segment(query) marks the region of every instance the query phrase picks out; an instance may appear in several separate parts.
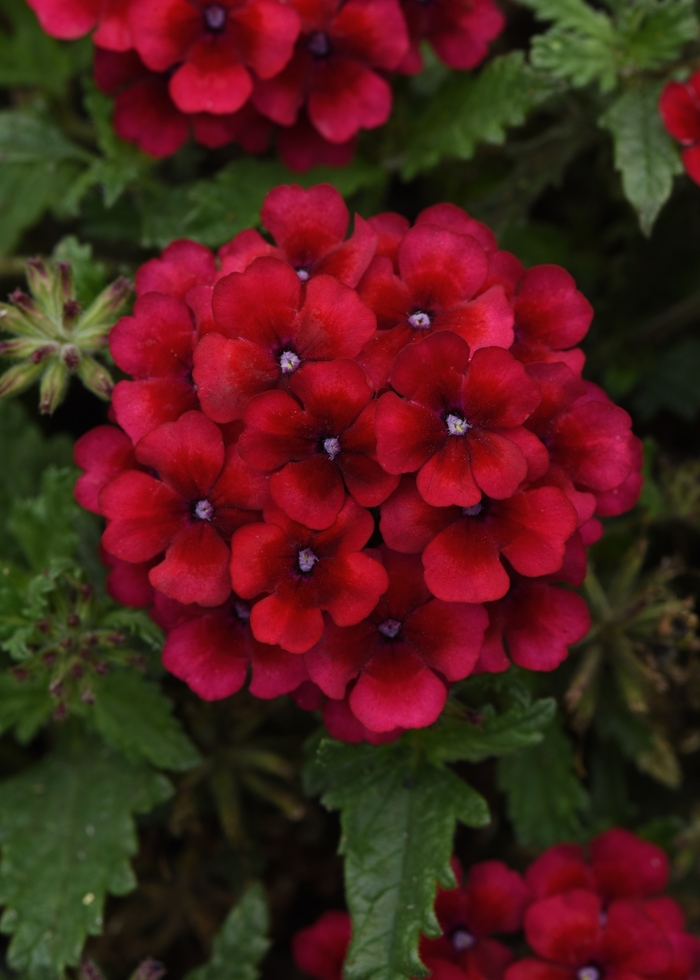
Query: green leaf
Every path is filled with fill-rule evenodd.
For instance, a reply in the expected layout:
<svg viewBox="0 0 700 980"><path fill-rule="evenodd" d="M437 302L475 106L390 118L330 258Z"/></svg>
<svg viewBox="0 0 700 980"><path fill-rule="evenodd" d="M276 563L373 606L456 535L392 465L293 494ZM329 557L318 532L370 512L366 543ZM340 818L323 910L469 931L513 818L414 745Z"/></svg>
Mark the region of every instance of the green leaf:
<svg viewBox="0 0 700 980"><path fill-rule="evenodd" d="M665 65L679 56L684 45L698 37L698 21L695 13L693 0L649 0L623 8L618 19L618 26L626 64L637 69L652 70Z"/></svg>
<svg viewBox="0 0 700 980"><path fill-rule="evenodd" d="M647 80L624 92L601 117L600 124L612 133L614 144L615 165L621 173L624 193L636 211L642 231L649 236L658 213L671 194L674 176L683 170L678 150L664 128L658 110L658 102L663 82Z"/></svg>
<svg viewBox="0 0 700 980"><path fill-rule="evenodd" d="M200 756L172 714L172 705L159 688L134 671L120 671L96 678L93 685L94 706L86 706L85 717L89 718L108 744L121 751L129 758L147 761L159 768L182 772L198 764Z"/></svg>
<svg viewBox="0 0 700 980"><path fill-rule="evenodd" d="M23 230L34 224L47 209L60 203L67 189L76 178L84 161L90 159L90 155L64 137L60 130L51 124L23 112L3 111L0 115L0 211L2 218L0 225L0 254L7 252L15 245Z"/></svg>
<svg viewBox="0 0 700 980"><path fill-rule="evenodd" d="M455 72L422 112L416 114L405 137L406 150L402 166L403 179L411 179L418 173L436 166L443 157L450 157L464 160L472 157L479 142L503 144L507 127L522 124L529 112L557 91L556 84L526 63L522 52L513 52L491 60L477 76Z"/></svg>
<svg viewBox="0 0 700 980"><path fill-rule="evenodd" d="M269 928L269 918L265 896L262 886L257 883L250 886L226 919L220 932L214 940L211 958L206 964L187 974L186 980L257 980L259 973L259 964L269 948L270 942L267 936Z"/></svg>
<svg viewBox="0 0 700 980"><path fill-rule="evenodd" d="M21 555L15 540L7 529L7 518L14 498L25 499L39 493L42 473L47 466L69 466L72 459L72 447L70 439L64 435L45 438L34 421L30 419L26 410L19 402L3 399L0 403L0 484L0 554L4 558L15 558Z"/></svg>
<svg viewBox="0 0 700 980"><path fill-rule="evenodd" d="M477 725L459 719L443 716L436 725L421 730L413 736L424 748L432 762L447 762L463 760L476 762L491 756L507 754L524 747L540 744L543 737L543 731L552 720L556 711L556 702L551 698L538 700L532 704L516 704L499 715L491 705L482 710L482 721Z"/></svg>
<svg viewBox="0 0 700 980"><path fill-rule="evenodd" d="M47 980L78 964L85 938L101 933L105 894L124 895L136 885L128 858L135 853L137 842L131 813L146 812L169 797L171 789L167 780L143 766L135 765L93 743L68 744L67 740L38 764L2 784L0 799L0 843L3 847L0 868L0 902L5 906L0 928L12 936L7 960L12 968L39 980Z"/></svg>
<svg viewBox="0 0 700 980"><path fill-rule="evenodd" d="M89 39L73 44L62 43L50 37L42 30L34 13L23 0L0 0L0 23L7 26L9 30L0 29L0 86L7 87L37 86L53 94L61 95L64 91L69 78L78 71L89 66L91 58Z"/></svg>
<svg viewBox="0 0 700 980"><path fill-rule="evenodd" d="M603 93L614 89L617 79L618 64L616 47L609 41L556 26L543 34L534 37L532 43L532 64L543 71L550 72L554 77L567 80L575 87L582 87L597 80Z"/></svg>
<svg viewBox="0 0 700 980"><path fill-rule="evenodd" d="M49 694L46 679L42 677L32 678L20 681L11 673L0 674L0 734L12 729L19 743L25 743L31 740L52 714L55 705Z"/></svg>
<svg viewBox="0 0 700 980"><path fill-rule="evenodd" d="M609 17L604 12L597 10L582 0L521 0L522 4L533 10L539 19L553 21L560 28L577 32L602 41L613 42L615 37L614 27Z"/></svg>
<svg viewBox="0 0 700 980"><path fill-rule="evenodd" d="M15 499L8 522L8 528L20 545L31 567L40 571L53 559L65 559L74 554L78 541L76 523L81 516L81 512L73 497L73 488L76 474L74 470L49 467L43 474L41 495L32 499Z"/></svg>
<svg viewBox="0 0 700 980"><path fill-rule="evenodd" d="M498 767L498 782L500 789L506 793L508 813L520 843L525 846L543 849L557 842L582 839L583 833L582 815L588 808L588 795L576 775L573 745L556 720L545 732L541 743L499 760Z"/></svg>
<svg viewBox="0 0 700 980"><path fill-rule="evenodd" d="M327 739L321 742L314 768L317 779L325 777L326 791L321 801L328 807L341 810L341 852L345 857L346 896L353 923L353 937L345 965L345 980L401 980L428 975L418 956L419 933L434 936L440 931L433 909L437 880L447 886L455 884L450 864L456 820L473 827L487 825L490 816L484 799L446 767L418 761L408 745L401 742L381 747L344 745Z"/></svg>

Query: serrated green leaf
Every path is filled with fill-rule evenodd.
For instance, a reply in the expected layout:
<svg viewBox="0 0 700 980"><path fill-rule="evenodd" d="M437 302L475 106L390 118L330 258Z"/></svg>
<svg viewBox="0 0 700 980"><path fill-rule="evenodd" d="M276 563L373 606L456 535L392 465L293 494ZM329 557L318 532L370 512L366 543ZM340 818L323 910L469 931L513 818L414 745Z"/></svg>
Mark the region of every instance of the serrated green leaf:
<svg viewBox="0 0 700 980"><path fill-rule="evenodd" d="M454 884L450 863L455 827L458 820L470 826L484 826L490 819L484 799L448 769L425 762L417 763L410 747L399 742L378 749L369 745L351 746L324 739L320 746L316 766L326 773L326 791L321 801L328 807L340 809L342 834L340 851L345 857L346 896L353 923L353 936L345 964L345 980L404 980L428 975L418 956L419 933L436 936L440 930L433 909L437 880L448 886Z"/></svg>
<svg viewBox="0 0 700 980"><path fill-rule="evenodd" d="M201 757L172 714L172 704L156 686L134 671L119 671L95 679L93 686L95 705L85 707L85 716L90 719L108 744L121 751L129 758L147 761L159 768L182 772L198 764Z"/></svg>
<svg viewBox="0 0 700 980"><path fill-rule="evenodd" d="M551 698L539 700L529 705L516 705L497 715L493 710L485 712L484 721L478 726L459 719L444 717L435 725L417 732L415 738L433 762L449 762L461 760L476 762L491 756L508 754L526 746L535 745L542 741L543 731L552 720L556 711L556 702Z"/></svg>
<svg viewBox="0 0 700 980"><path fill-rule="evenodd" d="M402 177L412 179L417 173L435 167L443 157L467 159L473 156L477 143L502 144L508 127L522 124L530 111L557 91L557 85L526 63L522 52L512 52L491 60L477 76L454 73L425 109L412 120L405 142L407 146L402 165Z"/></svg>
<svg viewBox="0 0 700 980"><path fill-rule="evenodd" d="M614 143L615 165L621 173L624 193L638 214L640 226L645 235L649 235L658 214L671 193L674 176L683 170L678 150L663 126L658 109L658 103L663 82L646 80L625 92L618 98L600 119L600 124L611 132Z"/></svg>
<svg viewBox="0 0 700 980"><path fill-rule="evenodd" d="M265 896L262 886L257 883L249 887L239 902L229 914L213 943L211 958L206 964L187 974L186 980L256 980L259 976L259 964L269 948L270 942L267 936L269 929L269 918Z"/></svg>
<svg viewBox="0 0 700 980"><path fill-rule="evenodd" d="M93 258L92 244L82 243L73 235L68 235L61 239L53 250L52 259L56 262L70 262L76 295L85 310L107 284L107 271L104 263Z"/></svg>
<svg viewBox="0 0 700 980"><path fill-rule="evenodd" d="M553 21L560 28L578 32L593 38L613 42L615 37L615 30L612 22L605 12L597 10L582 0L521 0L522 4L533 10L539 19Z"/></svg>
<svg viewBox="0 0 700 980"><path fill-rule="evenodd" d="M618 19L618 25L625 64L638 69L651 70L662 66L678 57L684 45L698 37L698 21L693 0L648 0L648 1L623 8Z"/></svg>
<svg viewBox="0 0 700 980"><path fill-rule="evenodd" d="M555 721L546 731L540 744L500 759L498 765L498 785L506 793L508 813L519 841L522 845L542 849L562 841L581 839L584 834L582 817L589 805L588 796L576 774L573 748L569 739L562 730L559 723Z"/></svg>
<svg viewBox="0 0 700 980"><path fill-rule="evenodd" d="M52 714L55 705L49 694L45 677L29 678L20 682L12 673L0 674L0 734L12 729L19 743L25 743L31 740Z"/></svg>
<svg viewBox="0 0 700 980"><path fill-rule="evenodd" d="M618 67L618 55L614 43L608 39L586 35L557 25L543 34L535 36L532 41L531 56L533 65L540 70L551 73L554 77L567 80L575 87L582 87L598 80L602 92L609 92L616 86Z"/></svg>
<svg viewBox="0 0 700 980"><path fill-rule="evenodd" d="M73 470L49 467L42 476L42 492L38 497L30 499L16 499L13 503L7 527L18 542L31 567L37 570L43 569L53 559L67 558L74 554L78 541L76 523L80 516L80 511L73 497L73 488L76 474Z"/></svg>
<svg viewBox="0 0 700 980"><path fill-rule="evenodd" d="M131 813L146 812L170 796L170 783L144 766L135 765L94 743L68 743L67 738L57 750L18 776L3 782L0 797L0 842L3 851L0 866L0 902L5 906L0 929L11 936L8 964L35 980L47 980L78 964L85 938L100 933L105 894L123 895L136 885L128 858L135 853L137 841Z"/></svg>

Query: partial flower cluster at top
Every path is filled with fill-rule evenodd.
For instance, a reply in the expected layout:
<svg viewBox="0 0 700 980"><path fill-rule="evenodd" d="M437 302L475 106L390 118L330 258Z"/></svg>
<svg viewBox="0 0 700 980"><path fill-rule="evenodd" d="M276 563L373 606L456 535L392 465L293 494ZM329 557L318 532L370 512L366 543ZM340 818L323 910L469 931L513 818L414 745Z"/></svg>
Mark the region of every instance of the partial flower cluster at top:
<svg viewBox="0 0 700 980"><path fill-rule="evenodd" d="M505 18L492 0L252 0L27 0L47 33L60 38L76 38L94 30L96 80L99 87L116 97L114 124L117 134L155 157L168 156L184 144L191 132L197 142L212 149L236 141L250 154L265 150L276 127L278 151L292 169L304 170L318 163L342 165L352 157L358 131L384 125L391 111L392 92L388 79L392 73L414 74L422 70L421 42L428 41L444 64L457 69L473 69L487 54L488 43L502 31Z"/></svg>
<svg viewBox="0 0 700 980"><path fill-rule="evenodd" d="M526 270L512 254L499 250L489 229L450 203L429 207L411 224L397 213L356 220L349 239L347 207L334 187L279 186L268 195L260 215L272 242L253 230L241 232L217 254L191 241L176 241L137 271L135 314L116 323L109 344L115 363L134 378L116 384L111 407L118 427L100 426L77 441L75 459L83 471L75 492L80 503L108 519L103 541L112 595L126 604L148 606L167 632L164 665L206 699L222 698L241 688L251 668L250 692L264 698L292 691L305 708L323 707L326 724L338 738L379 741L437 720L451 684L477 672L506 670L512 661L530 670L553 670L589 628L588 607L570 588L584 581L587 545L602 534L598 515L620 514L635 503L640 490L640 442L631 433L629 416L594 385L580 379L585 357L577 345L588 330L593 311L566 271L550 264Z"/></svg>
<svg viewBox="0 0 700 980"><path fill-rule="evenodd" d="M466 879L458 862L452 859L458 887L439 890L434 908L443 934L438 939L421 938L420 955L433 980L697 980L700 976L700 940L686 932L683 912L675 901L663 894L668 885L668 860L663 850L623 829L612 829L597 837L587 849L571 844L556 845L537 858L522 876L497 860L474 864ZM351 937L350 915L342 911L329 911L293 938L295 965L315 980L342 980L342 969Z"/></svg>

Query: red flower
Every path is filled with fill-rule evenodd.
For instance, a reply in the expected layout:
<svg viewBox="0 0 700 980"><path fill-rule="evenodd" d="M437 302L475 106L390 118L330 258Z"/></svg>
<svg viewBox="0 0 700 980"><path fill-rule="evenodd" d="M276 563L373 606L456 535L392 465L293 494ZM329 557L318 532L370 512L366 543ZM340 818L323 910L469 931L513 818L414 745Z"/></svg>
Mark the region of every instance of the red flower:
<svg viewBox="0 0 700 980"><path fill-rule="evenodd" d="M249 689L254 696L267 699L288 693L309 679L302 658L286 652L279 647L261 643L254 638L250 626L250 604L232 595L224 604L214 609L198 608L196 613L189 607L185 618L169 631L163 650L163 664L166 669L187 683L193 691L205 700L216 700L230 696L243 686L250 666L252 673Z"/></svg>
<svg viewBox="0 0 700 980"><path fill-rule="evenodd" d="M128 20L128 12L131 0L28 0L30 6L35 12L44 31L51 36L67 40L79 38L96 27L93 40L96 45L116 51L125 51L133 45Z"/></svg>
<svg viewBox="0 0 700 980"><path fill-rule="evenodd" d="M403 0L402 5L410 32L411 48L399 69L411 74L422 71L423 61L420 51L420 43L424 38L429 41L440 59L450 67L464 70L473 68L485 58L488 52L488 43L500 34L505 25L505 17L492 0Z"/></svg>
<svg viewBox="0 0 700 980"><path fill-rule="evenodd" d="M185 113L208 112L218 114L234 113L244 105L252 91L251 67L260 78L269 78L279 73L289 60L299 31L299 20L293 9L272 0L220 0L209 3L203 0L152 0L133 8L130 16L135 46L144 63L154 71L164 71L178 64L169 82L169 91L177 107Z"/></svg>
<svg viewBox="0 0 700 980"><path fill-rule="evenodd" d="M289 392L273 391L258 395L249 402L244 415L245 428L238 443L241 456L258 469L271 474L270 489L273 500L294 520L316 529L328 528L335 520L344 502L346 489L361 507L378 506L397 486L398 478L384 471L377 461L374 422L376 404L363 370L348 358L333 361L308 364L290 377Z"/></svg>
<svg viewBox="0 0 700 980"><path fill-rule="evenodd" d="M525 273L519 286L514 300L515 332L514 355L527 363L535 361L560 361L566 363L575 373L580 375L585 359L582 351L575 347L587 333L593 316L593 310L588 300L576 288L575 282L568 272L556 265L540 265L532 268Z"/></svg>
<svg viewBox="0 0 700 980"><path fill-rule="evenodd" d="M600 897L591 891L573 890L535 902L525 913L525 933L528 942L540 959L526 959L512 965L506 972L506 980L625 980L660 977L672 964L672 951L670 942L656 923L637 903L618 901L612 903L604 916Z"/></svg>
<svg viewBox="0 0 700 980"><path fill-rule="evenodd" d="M151 568L161 560L160 556L145 562L136 563L124 561L109 554L105 549L100 547L100 559L110 570L106 579L106 588L109 595L119 603L134 608L144 608L150 606L154 603L156 593L148 578Z"/></svg>
<svg viewBox="0 0 700 980"><path fill-rule="evenodd" d="M478 656L487 622L483 607L459 603L446 603L432 597L424 583L421 563L417 556L400 555L383 548L380 555L389 577L388 589L368 617L356 625L342 628L329 623L320 642L304 655L311 679L331 698L342 699L350 682L357 678L349 695L349 707L357 719L370 731L388 732L396 728L418 728L434 723L447 700L448 681L461 680L471 672Z"/></svg>
<svg viewBox="0 0 700 980"><path fill-rule="evenodd" d="M132 442L120 429L110 425L103 425L90 430L78 439L74 447L74 464L85 472L76 481L74 492L75 499L82 506L96 514L101 514L98 496L103 487L121 472L137 466Z"/></svg>
<svg viewBox="0 0 700 980"><path fill-rule="evenodd" d="M294 125L301 107L306 104L309 121L323 138L332 143L344 144L361 129L372 129L387 121L391 108L392 94L390 86L377 72L395 69L407 52L408 40L405 22L397 0L320 0L314 3L294 0L302 21L302 34L290 64L275 77L268 75L254 88L253 99L256 107L266 116L283 126Z"/></svg>
<svg viewBox="0 0 700 980"><path fill-rule="evenodd" d="M476 667L477 671L499 672L507 670L512 662L529 670L549 671L554 669L568 656L568 647L585 636L590 626L590 615L585 601L574 592L537 580L515 579L504 599L486 606L490 622Z"/></svg>
<svg viewBox="0 0 700 980"><path fill-rule="evenodd" d="M298 968L316 980L342 980L342 968L351 937L351 921L348 912L332 910L324 912L314 924L296 933L292 941L294 961Z"/></svg>
<svg viewBox="0 0 700 980"><path fill-rule="evenodd" d="M380 563L361 551L372 533L374 522L369 512L360 508L351 498L347 498L333 526L321 531L313 531L291 520L276 505L268 504L264 513L266 523L239 528L232 540L231 577L234 589L242 597L251 599L262 594L266 595L252 607L251 624L255 637L262 642L279 645L293 653L304 653L321 638L324 628L322 611L327 611L338 626L354 625L370 613L388 586L387 573Z"/></svg>
<svg viewBox="0 0 700 980"><path fill-rule="evenodd" d="M135 290L138 298L149 292L163 293L184 300L191 287L202 285L213 285L217 275L216 261L211 251L201 244L185 239L171 242L164 250L160 257L150 259L140 267L135 276Z"/></svg>
<svg viewBox="0 0 700 980"><path fill-rule="evenodd" d="M525 424L546 444L552 464L564 471L577 489L590 493L609 491L620 486L635 468L638 458L635 454L636 444L631 441L631 419L627 412L612 403L601 389L587 382L580 382L564 364L530 364L527 371L540 385L543 401Z"/></svg>
<svg viewBox="0 0 700 980"><path fill-rule="evenodd" d="M387 744L399 738L403 732L404 728L395 728L388 732L378 733L370 730L357 719L351 711L347 696L341 700L327 698L323 701L322 708L323 721L329 735L337 740L353 744L357 744L365 742L375 745Z"/></svg>
<svg viewBox="0 0 700 980"><path fill-rule="evenodd" d="M242 232L219 250L223 273L244 271L256 257L267 255L285 260L295 269L302 283L319 274L332 275L348 286L356 286L375 253L377 235L359 215L355 215L355 229L349 239L345 240L350 216L342 197L335 188L327 184L320 184L306 190L297 185L286 185L275 188L266 197L261 212L262 221L278 247L270 245L254 230Z"/></svg>
<svg viewBox="0 0 700 980"><path fill-rule="evenodd" d="M576 512L563 493L553 486L517 492L505 501L486 500L469 508L449 507L434 508L424 501L410 478L404 477L395 493L382 505L380 528L385 542L392 549L404 553L421 552L427 586L434 595L450 602L489 602L503 597L509 589L510 579L501 557L523 576L536 577L555 573L562 565L566 542L576 529Z"/></svg>
<svg viewBox="0 0 700 980"><path fill-rule="evenodd" d="M391 261L384 257L375 258L359 285L359 294L376 314L379 332L367 345L358 359L378 388L385 386L395 357L408 344L417 343L434 331L449 330L458 333L474 350L486 346L509 347L513 339L513 314L502 287L497 285L481 294L488 272L488 258L482 246L473 237L455 233L423 222L407 232L397 248L398 275L394 274Z"/></svg>
<svg viewBox="0 0 700 980"><path fill-rule="evenodd" d="M700 939L685 932L685 922L683 913L678 904L666 896L644 902L644 910L649 917L653 919L666 935L672 950L672 959L669 968L659 975L659 980L693 980L698 976L692 971L700 967Z"/></svg>
<svg viewBox="0 0 700 980"><path fill-rule="evenodd" d="M686 83L672 81L667 83L662 92L659 103L659 109L663 123L670 135L684 146L681 155L686 172L694 182L700 184L700 72L695 72Z"/></svg>
<svg viewBox="0 0 700 980"><path fill-rule="evenodd" d="M136 447L136 458L143 466L156 470L158 478L132 469L121 473L101 491L99 502L108 524L103 536L104 548L118 558L134 562L146 561L165 551L164 560L150 571L149 579L156 589L179 602L215 606L225 601L230 593L228 540L238 527L256 520L267 493L266 479L241 460L234 445L225 450L221 433L215 425L198 412L186 412L178 421L163 424L143 438Z"/></svg>
<svg viewBox="0 0 700 980"><path fill-rule="evenodd" d="M499 861L487 861L476 864L471 868L467 881L463 884L461 868L453 858L453 866L457 872L458 886L452 890L439 889L434 909L444 935L435 939L421 938L420 955L426 966L439 976L436 968L441 961L447 961L460 966L464 978L482 978L486 980L502 980L506 968L514 957L507 947L490 937L496 934L517 932L521 927L523 914L529 899L529 891L521 876Z"/></svg>
<svg viewBox="0 0 700 980"><path fill-rule="evenodd" d="M203 410L218 423L241 418L251 396L283 386L303 362L354 356L375 328L374 315L360 300L355 292L328 275L316 276L304 286L292 268L274 257L262 257L254 261L244 273L233 273L217 282L213 297L213 313L223 334L211 333L202 339L195 350L193 375Z"/></svg>
<svg viewBox="0 0 700 980"><path fill-rule="evenodd" d="M332 143L324 139L311 124L305 111L303 111L293 126L279 128L276 144L281 160L293 172L302 173L321 165L337 167L343 167L350 163L355 153L357 142L356 136L342 143Z"/></svg>
<svg viewBox="0 0 700 980"><path fill-rule="evenodd" d="M416 485L425 502L440 508L453 504L467 508L478 504L484 494L496 499L510 498L528 474L528 461L520 446L529 447L527 436L522 440L522 424L539 404L541 390L509 352L497 347L481 348L470 358L470 347L461 337L449 331L441 331L405 349L395 358L390 378L392 386L404 399L389 391L379 399L376 418L377 454L382 466L390 473L418 472Z"/></svg>
<svg viewBox="0 0 700 980"><path fill-rule="evenodd" d="M183 301L161 293L148 293L135 301L134 316L121 318L112 329L110 336L110 351L117 365L136 379L118 382L113 393L113 406L117 421L135 442L164 422L174 421L184 413L198 407L198 400L192 379L193 353L196 336L191 312Z"/></svg>
<svg viewBox="0 0 700 980"><path fill-rule="evenodd" d="M526 878L535 895L540 898L577 888L594 890L605 900L650 898L667 888L669 871L667 856L661 848L621 828L613 828L598 836L590 845L590 862L586 858L585 850L578 845L564 844L551 847L529 867Z"/></svg>

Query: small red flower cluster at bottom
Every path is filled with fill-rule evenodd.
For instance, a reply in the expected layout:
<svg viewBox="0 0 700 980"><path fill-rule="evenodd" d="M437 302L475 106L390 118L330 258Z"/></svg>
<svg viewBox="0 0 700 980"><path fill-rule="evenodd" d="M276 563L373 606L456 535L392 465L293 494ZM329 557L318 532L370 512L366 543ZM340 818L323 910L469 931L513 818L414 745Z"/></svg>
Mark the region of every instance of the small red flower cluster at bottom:
<svg viewBox="0 0 700 980"><path fill-rule="evenodd" d="M459 885L452 890L439 889L434 908L443 934L438 939L421 938L420 955L433 980L700 980L700 940L686 932L683 913L677 903L662 893L668 885L668 860L663 850L623 829L611 829L593 840L588 849L572 844L556 845L542 854L522 876L498 860L474 864L466 880L455 858L452 865ZM296 965L315 980L342 980L342 969L351 937L350 915L342 911L329 911L293 938L293 952ZM513 949L492 937L522 932L533 954L517 959ZM522 945L516 936L516 949Z"/></svg>
<svg viewBox="0 0 700 980"><path fill-rule="evenodd" d="M586 604L568 587L582 584L587 547L603 530L596 516L618 514L635 504L641 486L639 442L631 433L629 416L580 375L584 358L576 345L587 331L593 311L568 274L554 265L525 270L513 255L498 250L491 231L451 204L422 211L413 227L396 213L355 220L354 233L345 239L350 215L335 188L280 186L267 196L261 217L273 240L245 230L214 255L194 242L177 241L137 271L134 316L123 317L112 330L109 347L117 366L133 377L116 384L111 407L116 426L89 431L76 445L78 501L108 519L103 539L112 595L128 604L147 606L167 632L164 665L206 699L226 697L241 687L251 669L250 692L263 698L291 691L304 708L321 708L331 734L349 741L384 741L437 720L451 684L477 671L504 672L512 662L532 670L553 670L590 626Z"/></svg>

